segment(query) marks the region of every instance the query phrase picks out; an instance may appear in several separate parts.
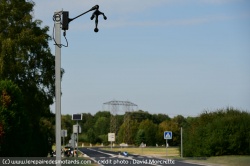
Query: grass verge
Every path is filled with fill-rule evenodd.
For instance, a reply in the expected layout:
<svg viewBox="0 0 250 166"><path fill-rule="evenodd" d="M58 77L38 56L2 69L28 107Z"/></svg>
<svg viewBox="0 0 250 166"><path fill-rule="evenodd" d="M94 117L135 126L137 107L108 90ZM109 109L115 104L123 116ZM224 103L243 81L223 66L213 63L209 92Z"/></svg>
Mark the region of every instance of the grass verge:
<svg viewBox="0 0 250 166"><path fill-rule="evenodd" d="M219 156L203 158L186 158L182 159L188 162L197 163L208 165L212 165L229 166L249 166L250 164L250 156L239 156L235 155L233 156Z"/></svg>
<svg viewBox="0 0 250 166"><path fill-rule="evenodd" d="M180 158L179 153L179 148L175 147L169 147L166 153L166 148L153 148L148 147L144 148L113 148L112 151L127 151L128 153L135 154L150 156L153 156L163 158L167 158L185 161L188 162L202 164L207 165L211 165L230 166L249 166L250 164L250 156L242 156L238 155L226 156L221 156L197 158ZM102 148L105 150L111 150L111 148ZM166 154L167 152L167 156Z"/></svg>
<svg viewBox="0 0 250 166"><path fill-rule="evenodd" d="M103 150L119 151L125 151L132 154L144 155L151 156L160 156L158 157L167 156L179 156L179 149L176 147L171 147L167 148L167 151L166 148L153 148L149 147L143 148L136 147L138 148L112 148L113 149L111 150L111 148L102 148Z"/></svg>

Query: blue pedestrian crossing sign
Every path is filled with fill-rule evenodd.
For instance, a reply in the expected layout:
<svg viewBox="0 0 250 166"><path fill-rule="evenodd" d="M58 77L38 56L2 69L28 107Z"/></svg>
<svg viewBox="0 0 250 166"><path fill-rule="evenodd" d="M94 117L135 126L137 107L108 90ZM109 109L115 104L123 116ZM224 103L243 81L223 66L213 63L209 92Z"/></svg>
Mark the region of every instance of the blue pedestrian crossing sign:
<svg viewBox="0 0 250 166"><path fill-rule="evenodd" d="M172 139L172 131L164 131L164 139Z"/></svg>

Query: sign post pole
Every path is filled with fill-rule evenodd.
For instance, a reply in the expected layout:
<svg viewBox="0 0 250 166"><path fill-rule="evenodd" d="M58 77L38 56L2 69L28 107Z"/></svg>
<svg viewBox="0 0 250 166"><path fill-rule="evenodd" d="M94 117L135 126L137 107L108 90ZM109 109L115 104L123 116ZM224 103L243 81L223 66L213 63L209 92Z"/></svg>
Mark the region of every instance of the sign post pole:
<svg viewBox="0 0 250 166"><path fill-rule="evenodd" d="M63 146L65 146L65 137L67 137L67 130L61 130L61 135L63 138Z"/></svg>
<svg viewBox="0 0 250 166"><path fill-rule="evenodd" d="M183 137L182 132L182 126L181 128L181 159L183 156L183 142L182 135Z"/></svg>
<svg viewBox="0 0 250 166"><path fill-rule="evenodd" d="M172 139L172 131L164 131L164 139L166 139L166 157L167 155L167 149L168 145L167 141L168 139Z"/></svg>
<svg viewBox="0 0 250 166"><path fill-rule="evenodd" d="M167 140L169 139L166 139L166 157L167 155Z"/></svg>
<svg viewBox="0 0 250 166"><path fill-rule="evenodd" d="M77 145L76 157L78 157L78 138L79 128L78 119L77 122L77 143L76 147Z"/></svg>
<svg viewBox="0 0 250 166"><path fill-rule="evenodd" d="M111 151L112 149L113 143L115 140L115 133L108 133L108 141L111 142Z"/></svg>
<svg viewBox="0 0 250 166"><path fill-rule="evenodd" d="M82 120L82 114L73 114L72 116L72 120L76 120L77 121L77 125L75 125L74 124L73 129L74 134L75 133L77 138L76 138L77 140L76 143L77 141L76 150L77 148L76 153L76 157L78 157L78 137L79 129L79 125L78 121L81 120ZM72 152L75 152L75 141L74 144L74 151ZM74 132L74 128L74 126L77 128L75 129L76 131Z"/></svg>
<svg viewBox="0 0 250 166"><path fill-rule="evenodd" d="M65 136L63 134L63 146L65 146Z"/></svg>

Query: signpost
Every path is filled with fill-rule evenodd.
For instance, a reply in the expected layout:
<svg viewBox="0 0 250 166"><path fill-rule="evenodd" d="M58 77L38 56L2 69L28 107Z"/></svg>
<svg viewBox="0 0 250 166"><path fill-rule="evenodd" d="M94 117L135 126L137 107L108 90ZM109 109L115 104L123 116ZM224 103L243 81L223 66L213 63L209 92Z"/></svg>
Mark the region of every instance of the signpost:
<svg viewBox="0 0 250 166"><path fill-rule="evenodd" d="M183 146L182 133L182 126L181 128L181 159L183 156Z"/></svg>
<svg viewBox="0 0 250 166"><path fill-rule="evenodd" d="M167 155L167 149L168 145L167 141L168 139L172 139L172 131L164 131L164 139L166 139L166 157Z"/></svg>
<svg viewBox="0 0 250 166"><path fill-rule="evenodd" d="M111 148L112 150L112 145L115 140L115 133L108 133L108 141L111 142Z"/></svg>
<svg viewBox="0 0 250 166"><path fill-rule="evenodd" d="M67 137L67 130L61 130L61 135L63 138L63 146L65 146L65 137Z"/></svg>
<svg viewBox="0 0 250 166"><path fill-rule="evenodd" d="M72 120L82 120L82 114L73 114L72 116Z"/></svg>
<svg viewBox="0 0 250 166"><path fill-rule="evenodd" d="M77 146L76 157L78 157L78 139L79 127L78 120L82 120L82 114L73 114L72 116L72 120L76 120L77 121L77 125L74 125L73 128L74 133L78 134L77 135Z"/></svg>

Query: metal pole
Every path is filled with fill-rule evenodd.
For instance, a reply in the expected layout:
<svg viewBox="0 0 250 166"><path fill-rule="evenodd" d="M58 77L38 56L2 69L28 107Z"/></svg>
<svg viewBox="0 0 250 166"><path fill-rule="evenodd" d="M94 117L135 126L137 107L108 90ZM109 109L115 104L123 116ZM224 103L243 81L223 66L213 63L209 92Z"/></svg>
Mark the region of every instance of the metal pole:
<svg viewBox="0 0 250 166"><path fill-rule="evenodd" d="M182 135L183 137L182 133L183 131L182 130L182 126L181 128L181 159L183 156L183 140Z"/></svg>
<svg viewBox="0 0 250 166"><path fill-rule="evenodd" d="M65 131L64 129L63 141L63 145L65 148Z"/></svg>
<svg viewBox="0 0 250 166"><path fill-rule="evenodd" d="M166 140L166 157L167 155L167 138Z"/></svg>
<svg viewBox="0 0 250 166"><path fill-rule="evenodd" d="M73 143L73 158L75 155L74 156L75 148L75 133L73 133L73 141L72 139Z"/></svg>
<svg viewBox="0 0 250 166"><path fill-rule="evenodd" d="M76 157L78 157L78 138L79 128L78 119L77 122L77 146Z"/></svg>
<svg viewBox="0 0 250 166"><path fill-rule="evenodd" d="M55 45L55 82L56 92L55 97L56 103L55 101L56 113L56 160L61 160L61 49L59 45ZM60 44L61 42L61 33L60 24L60 20L56 20L55 23L55 39L57 44ZM57 166L61 166L60 162L59 164L58 162Z"/></svg>

